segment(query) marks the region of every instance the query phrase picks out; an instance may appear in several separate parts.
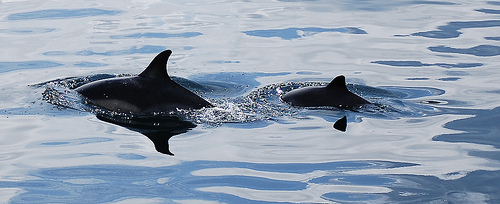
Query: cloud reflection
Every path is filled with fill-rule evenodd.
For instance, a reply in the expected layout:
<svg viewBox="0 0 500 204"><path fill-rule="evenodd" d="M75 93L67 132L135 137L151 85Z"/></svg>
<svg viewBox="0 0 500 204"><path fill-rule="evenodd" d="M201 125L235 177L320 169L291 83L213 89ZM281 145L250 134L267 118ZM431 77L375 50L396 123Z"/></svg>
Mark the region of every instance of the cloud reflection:
<svg viewBox="0 0 500 204"><path fill-rule="evenodd" d="M454 64L444 63L423 63L419 61L392 61L388 60L390 61L374 61L371 63L386 65L400 67L416 67L433 66L437 66L445 68L470 68L474 67L483 66L483 64L481 63L458 63Z"/></svg>
<svg viewBox="0 0 500 204"><path fill-rule="evenodd" d="M39 169L30 175L38 179L15 181L0 181L0 188L21 188L21 192L9 200L13 203L74 203L75 201L87 203L98 203L111 202L130 197L149 199L150 198L161 198L166 202L176 200L203 200L210 199L214 201L230 203L245 203L259 201L272 201L273 198L263 197L248 197L248 195L238 195L249 191L255 191L277 195L302 195L289 197L287 201L305 202L310 201L309 193L318 194L318 187L323 190L326 197L330 198L329 193L336 190L332 186L341 187L348 187L343 191L356 194L356 188L370 189L383 188L396 183L396 180L383 175L351 175L345 172L357 170L404 168L415 165L408 163L377 161L343 161L323 163L290 163L278 164L214 161L188 161L172 166L150 167L127 165L90 165ZM141 161L145 156L134 154L119 154L118 158L134 161ZM206 192L217 189L224 192ZM336 176L324 176L326 172Z"/></svg>
<svg viewBox="0 0 500 204"><path fill-rule="evenodd" d="M411 34L411 35L416 36L420 36L430 38L444 39L449 38L456 38L458 37L463 33L459 31L462 29L469 28L483 28L496 27L500 27L500 20L486 20L484 21L463 21L451 22L446 25L437 27L437 30L431 31L419 32Z"/></svg>
<svg viewBox="0 0 500 204"><path fill-rule="evenodd" d="M110 38L113 39L125 39L129 38L133 39L144 38L171 38L176 37L185 38L189 38L198 36L203 35L202 33L198 32L186 32L182 33L140 33L121 35L111 35Z"/></svg>
<svg viewBox="0 0 500 204"><path fill-rule="evenodd" d="M27 12L11 14L6 18L9 20L20 20L43 19L60 19L79 18L92 16L109 15L115 15L121 13L121 11L115 10L107 10L91 8L84 8L82 9L54 9L42 10Z"/></svg>
<svg viewBox="0 0 500 204"><path fill-rule="evenodd" d="M450 53L466 54L471 55L483 57L487 57L500 55L500 48L499 46L491 45L481 45L469 48L454 48L441 45L443 46L439 46L429 47L428 49L435 52Z"/></svg>
<svg viewBox="0 0 500 204"><path fill-rule="evenodd" d="M292 28L279 29L259 30L245 31L244 33L250 36L263 37L279 37L285 40L289 40L297 38L303 38L301 37L311 36L318 33L329 32L336 32L352 34L367 34L367 32L361 29L353 27L333 28L324 28L314 27L298 28L290 27Z"/></svg>
<svg viewBox="0 0 500 204"><path fill-rule="evenodd" d="M62 66L64 65L62 64L50 61L23 61L21 62L0 62L0 73L8 72L12 71L28 69L35 69L48 68Z"/></svg>

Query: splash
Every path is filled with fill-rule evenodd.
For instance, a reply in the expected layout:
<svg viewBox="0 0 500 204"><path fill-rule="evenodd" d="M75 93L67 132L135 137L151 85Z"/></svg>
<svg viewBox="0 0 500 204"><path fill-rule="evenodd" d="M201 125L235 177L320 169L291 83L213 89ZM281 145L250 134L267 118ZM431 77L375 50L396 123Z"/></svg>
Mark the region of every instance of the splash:
<svg viewBox="0 0 500 204"><path fill-rule="evenodd" d="M378 88L355 84L347 84L348 89L373 103L366 104L350 111L329 107L301 108L293 107L281 101L281 96L290 91L299 88L311 86L325 86L327 82L286 82L267 85L254 90L246 94L234 97L219 98L220 93L213 92L213 83L199 83L173 76L173 81L179 81L188 89L196 93L201 93L216 107L193 110L186 110L180 109L170 112L159 112L148 115L140 115L121 113L104 109L93 105L84 99L73 89L90 82L107 78L131 76L123 74L119 75L99 74L82 77L73 77L45 82L33 86L44 87L43 98L46 102L55 105L61 109L68 108L85 112L89 112L106 118L117 118L121 121L140 119L163 118L175 117L198 124L204 124L212 126L217 126L227 123L245 123L263 121L277 121L283 118L295 118L302 119L312 115L325 118L335 120L346 114L357 114L363 117L394 118L428 115L435 110L427 105L405 101L404 99L419 97L427 95L441 95L439 91L422 88L408 88L402 87Z"/></svg>

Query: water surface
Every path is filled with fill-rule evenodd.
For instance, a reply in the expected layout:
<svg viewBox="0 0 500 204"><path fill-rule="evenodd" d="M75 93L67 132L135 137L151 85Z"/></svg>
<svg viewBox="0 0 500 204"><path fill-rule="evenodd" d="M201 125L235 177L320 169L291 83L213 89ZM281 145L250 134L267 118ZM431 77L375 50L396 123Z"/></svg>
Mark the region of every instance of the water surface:
<svg viewBox="0 0 500 204"><path fill-rule="evenodd" d="M123 202L146 203L335 203L431 202L436 203L500 203L499 128L498 82L500 1L290 1L281 0L262 3L233 1L207 2L111 1L103 2L73 1L1 1L0 6L0 34L2 41L0 60L0 199L8 203L119 203ZM179 82L216 104L216 108L186 113L186 118L194 124L181 130L144 132L99 120L80 100L70 87L75 80L127 76L140 73L155 55L165 49L173 50L167 70ZM292 108L280 102L278 96L281 92L301 86L323 85L338 75L345 75L350 89L377 105L370 108L357 110ZM169 138L169 155L158 152L152 141L163 141ZM347 132L332 129L333 123L344 115L348 120Z"/></svg>

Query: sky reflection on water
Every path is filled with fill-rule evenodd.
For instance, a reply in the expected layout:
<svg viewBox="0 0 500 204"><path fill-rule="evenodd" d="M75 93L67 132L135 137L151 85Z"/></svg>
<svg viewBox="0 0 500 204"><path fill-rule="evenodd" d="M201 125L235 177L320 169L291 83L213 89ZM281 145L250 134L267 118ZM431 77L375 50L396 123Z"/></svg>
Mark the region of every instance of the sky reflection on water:
<svg viewBox="0 0 500 204"><path fill-rule="evenodd" d="M419 202L500 203L499 129L496 124L499 113L498 36L500 1L370 1L282 0L273 2L163 2L145 1L124 3L116 1L96 4L81 1L44 3L4 1L0 4L0 33L2 40L0 63L0 150L0 198L12 203L144 202L181 202L274 203L352 202L356 203ZM43 98L47 85L86 76L106 78L140 73L155 54L165 49L173 49L167 72L180 82L221 105L201 117L197 126L178 133L169 140L172 156L158 153L147 135L96 119L91 113L46 103ZM346 75L351 90L382 105L377 111L357 110L294 109L280 103L276 95L282 83L324 83L341 74ZM206 121L241 115L248 106L238 106L238 102L248 102L247 97L254 97L252 116L261 120L233 120L226 118L226 123L210 123ZM346 133L333 129L332 124L345 115L349 121ZM59 96L71 98L71 90L62 88Z"/></svg>
<svg viewBox="0 0 500 204"><path fill-rule="evenodd" d="M4 188L21 187L26 190L10 202L34 203L47 202L58 202L71 203L75 201L98 202L109 202L137 197L148 198L162 198L164 203L174 200L182 200L193 199L203 201L216 200L220 202L237 203L252 201L243 197L229 195L223 192L215 193L209 193L216 187L222 187L229 186L243 190L248 189L286 195L291 195L299 191L308 191L311 186L333 185L346 186L350 185L365 186L367 190L372 186L389 186L397 181L389 177L378 176L347 175L343 173L353 169L392 168L411 166L413 164L396 163L390 162L366 161L319 163L306 165L302 164L263 164L236 162L196 161L192 162L184 162L178 165L162 167L146 167L123 165L97 165L41 169L32 175L43 180L5 181L0 182L0 187ZM141 155L119 155L119 157L129 160L147 159ZM321 176L331 174L337 176ZM256 174L251 176L250 172ZM333 197L327 193L326 196ZM322 173L317 171L326 171Z"/></svg>

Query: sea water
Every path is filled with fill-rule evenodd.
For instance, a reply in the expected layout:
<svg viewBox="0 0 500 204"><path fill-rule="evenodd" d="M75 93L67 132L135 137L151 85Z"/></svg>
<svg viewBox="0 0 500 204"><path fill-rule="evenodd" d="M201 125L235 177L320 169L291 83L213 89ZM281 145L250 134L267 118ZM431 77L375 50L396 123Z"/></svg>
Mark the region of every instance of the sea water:
<svg viewBox="0 0 500 204"><path fill-rule="evenodd" d="M162 1L148 0L126 1L37 1L3 0L0 4L0 200L5 203L361 203L500 203L500 142L499 73L500 57L500 1L378 1L280 0L264 2L242 1ZM168 72L177 81L215 104L215 108L184 112L184 117L195 125L175 132L149 134L100 120L72 89L76 81L128 76L140 73L157 54L166 49L174 51L168 63ZM293 88L324 85L338 75L346 76L349 89L373 103L371 107L352 110L329 108L294 108L280 102L279 95ZM168 140L170 155L158 152L150 138ZM331 125L345 115L348 121L346 132L335 130Z"/></svg>

